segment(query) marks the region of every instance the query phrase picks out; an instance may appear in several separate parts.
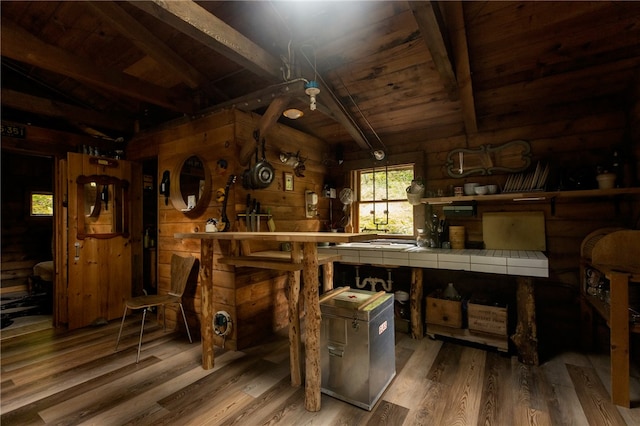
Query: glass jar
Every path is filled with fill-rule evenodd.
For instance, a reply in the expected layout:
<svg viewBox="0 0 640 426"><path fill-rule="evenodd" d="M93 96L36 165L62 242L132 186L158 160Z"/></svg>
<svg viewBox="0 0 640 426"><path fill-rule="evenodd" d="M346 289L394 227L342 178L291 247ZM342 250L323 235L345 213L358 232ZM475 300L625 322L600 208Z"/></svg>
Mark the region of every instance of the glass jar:
<svg viewBox="0 0 640 426"><path fill-rule="evenodd" d="M424 229L420 228L421 229L417 229L418 234L416 240L416 246L421 247L428 247L430 246L429 237L425 231Z"/></svg>
<svg viewBox="0 0 640 426"><path fill-rule="evenodd" d="M448 283L443 292L443 297L447 299L454 300L460 300L460 297L461 298L459 293L452 282L451 282L449 283Z"/></svg>

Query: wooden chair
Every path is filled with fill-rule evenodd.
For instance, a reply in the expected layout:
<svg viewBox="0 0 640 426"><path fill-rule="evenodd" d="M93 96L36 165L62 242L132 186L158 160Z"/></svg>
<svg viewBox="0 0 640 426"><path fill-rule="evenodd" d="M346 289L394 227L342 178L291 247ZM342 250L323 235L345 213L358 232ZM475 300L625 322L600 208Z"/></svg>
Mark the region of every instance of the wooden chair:
<svg viewBox="0 0 640 426"><path fill-rule="evenodd" d="M171 260L171 289L168 294L158 295L149 295L134 297L126 300L121 325L119 332L115 350L117 351L118 346L128 309L135 310L144 309L140 333L136 363L139 362L142 341L146 314L148 309L155 306L162 306L163 312L163 327L166 332L166 324L165 305L170 304L178 304L180 308L190 342L193 342L190 333L182 303L182 296L185 290L186 284L196 259L192 256L184 257L173 254Z"/></svg>

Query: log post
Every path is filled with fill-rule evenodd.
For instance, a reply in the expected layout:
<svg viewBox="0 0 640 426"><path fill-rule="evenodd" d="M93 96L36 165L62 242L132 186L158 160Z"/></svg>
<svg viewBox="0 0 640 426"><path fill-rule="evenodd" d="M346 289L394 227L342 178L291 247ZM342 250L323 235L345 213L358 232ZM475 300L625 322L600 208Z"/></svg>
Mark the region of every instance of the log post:
<svg viewBox="0 0 640 426"><path fill-rule="evenodd" d="M214 245L214 240L204 239L201 242L200 268L201 290L201 329L202 351L202 365L205 370L214 368L213 315L213 267Z"/></svg>
<svg viewBox="0 0 640 426"><path fill-rule="evenodd" d="M290 271L287 273L288 281L288 303L289 325L290 372L291 374L291 385L296 387L301 386L302 380L300 359L301 353L300 326L300 313L299 304L300 282L300 271ZM291 263L301 263L302 259L302 252L300 243L295 242L292 244Z"/></svg>
<svg viewBox="0 0 640 426"><path fill-rule="evenodd" d="M517 323L516 332L511 337L518 351L520 362L530 365L539 365L536 315L535 308L535 299L533 279L530 277L517 277Z"/></svg>
<svg viewBox="0 0 640 426"><path fill-rule="evenodd" d="M422 306L423 292L423 268L412 268L410 288L410 307L411 329L411 334L413 339L422 339L424 335Z"/></svg>
<svg viewBox="0 0 640 426"><path fill-rule="evenodd" d="M328 262L322 266L323 270L323 293L329 292L334 288L333 281L334 271L334 267L333 262Z"/></svg>
<svg viewBox="0 0 640 426"><path fill-rule="evenodd" d="M303 246L303 271L305 306L305 406L307 411L315 412L320 410L321 404L321 398L320 391L321 385L320 362L320 324L321 318L318 289L319 285L318 274L318 266L317 247L315 242L305 242Z"/></svg>
<svg viewBox="0 0 640 426"><path fill-rule="evenodd" d="M629 391L630 379L630 364L629 357L630 353L629 336L629 297L628 284L629 274L621 272L616 272L613 271L607 274L610 281L610 306L616 309L611 309L609 321L610 325L611 393L613 403L630 409L630 395Z"/></svg>

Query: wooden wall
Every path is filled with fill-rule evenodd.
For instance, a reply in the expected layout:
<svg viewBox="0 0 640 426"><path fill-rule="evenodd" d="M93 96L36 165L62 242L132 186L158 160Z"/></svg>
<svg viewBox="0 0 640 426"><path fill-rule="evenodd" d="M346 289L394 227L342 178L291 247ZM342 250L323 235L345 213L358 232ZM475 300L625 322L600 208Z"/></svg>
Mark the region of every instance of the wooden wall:
<svg viewBox="0 0 640 426"><path fill-rule="evenodd" d="M33 274L33 266L39 262L52 259L53 217L30 217L29 206L29 198L31 191L53 192L53 159L49 157L29 156L7 152L2 153L2 189L1 193L2 225L1 237L2 241L2 269L1 282L2 294L15 291L23 291L27 289L28 277Z"/></svg>
<svg viewBox="0 0 640 426"><path fill-rule="evenodd" d="M186 122L174 123L159 131L139 135L128 146L127 159L140 160L158 156L158 183L164 170L173 171L179 163L189 156L197 155L204 160L212 175L211 193L206 208L196 214L186 214L175 209L170 201L165 205L163 196L159 196L158 217L158 293L166 292L169 287L171 253L200 256L200 244L198 240L177 240L172 236L177 232L204 231L206 218L221 218L222 203L217 201L215 193L227 183L230 174L238 175L238 180L229 190L227 214L232 223L231 229L244 229L244 223L237 220L236 213L244 213L247 193L260 202L262 211L271 210L277 231L295 231L320 230L324 223L318 218L306 219L304 209L304 190L312 190L320 195L326 171L321 161L325 145L322 141L277 123L266 135L266 157L275 169L275 179L267 189L249 190L243 188L241 178L246 166L238 163L240 149L244 143L255 143L253 132L260 117L235 110L227 110ZM239 348L265 337L266 332L286 325L286 301L284 297L284 274L269 271L251 270L235 271L234 267L218 264L219 253L238 249L224 242L216 242L214 263L216 292L214 299L215 310L225 310L231 315L235 325L232 336L226 339L226 348ZM283 176L284 171L293 173L292 168L281 163L277 155L281 152L298 152L306 159L304 177L294 176L294 191L284 191ZM192 331L199 332L200 292L197 282L186 289L190 297L187 316ZM322 218L328 218L328 199L320 199L319 212ZM252 251L276 247L256 245L251 247ZM229 166L224 170L217 162L223 158ZM175 321L175 310L167 314L168 321ZM267 314L265 300L276 310ZM272 316L268 321L265 316Z"/></svg>

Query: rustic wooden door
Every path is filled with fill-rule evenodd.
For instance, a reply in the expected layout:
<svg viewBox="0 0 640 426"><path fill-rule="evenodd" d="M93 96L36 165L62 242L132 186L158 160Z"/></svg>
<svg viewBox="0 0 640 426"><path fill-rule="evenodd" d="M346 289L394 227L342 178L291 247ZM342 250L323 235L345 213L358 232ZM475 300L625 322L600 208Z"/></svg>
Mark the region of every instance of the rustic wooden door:
<svg viewBox="0 0 640 426"><path fill-rule="evenodd" d="M73 329L121 317L124 299L131 296L133 275L132 228L132 212L136 205L132 184L137 166L128 161L109 159L73 153L67 155L67 274L66 304L68 329Z"/></svg>

